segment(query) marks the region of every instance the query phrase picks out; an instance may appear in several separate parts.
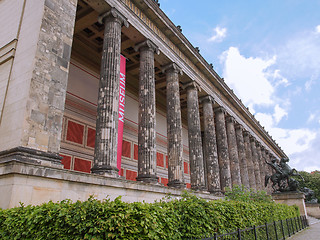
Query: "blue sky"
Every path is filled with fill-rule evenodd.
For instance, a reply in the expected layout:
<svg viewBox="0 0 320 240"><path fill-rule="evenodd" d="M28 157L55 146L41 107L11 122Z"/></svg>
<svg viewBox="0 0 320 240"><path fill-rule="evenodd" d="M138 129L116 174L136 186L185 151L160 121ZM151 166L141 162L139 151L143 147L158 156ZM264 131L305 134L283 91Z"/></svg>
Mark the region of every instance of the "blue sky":
<svg viewBox="0 0 320 240"><path fill-rule="evenodd" d="M202 55L208 62L213 64L216 71L229 85L276 141L290 158L290 165L298 169L307 171L320 170L320 10L320 0L270 0L266 1L240 0L225 1L205 0L192 1L188 0L160 0L160 7L176 25L181 25L183 33L195 47L199 47Z"/></svg>

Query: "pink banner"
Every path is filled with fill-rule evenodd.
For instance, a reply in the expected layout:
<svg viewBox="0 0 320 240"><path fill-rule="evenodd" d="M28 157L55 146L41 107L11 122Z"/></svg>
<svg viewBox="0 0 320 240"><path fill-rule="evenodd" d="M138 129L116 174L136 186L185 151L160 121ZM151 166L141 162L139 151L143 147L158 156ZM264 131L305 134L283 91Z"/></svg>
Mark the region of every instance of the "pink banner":
<svg viewBox="0 0 320 240"><path fill-rule="evenodd" d="M119 91L119 100L118 127L118 139L117 158L117 167L119 170L119 176L121 172L121 167L122 147L123 135L124 119L125 99L125 92L126 72L126 59L125 57L121 55L120 64L120 72Z"/></svg>

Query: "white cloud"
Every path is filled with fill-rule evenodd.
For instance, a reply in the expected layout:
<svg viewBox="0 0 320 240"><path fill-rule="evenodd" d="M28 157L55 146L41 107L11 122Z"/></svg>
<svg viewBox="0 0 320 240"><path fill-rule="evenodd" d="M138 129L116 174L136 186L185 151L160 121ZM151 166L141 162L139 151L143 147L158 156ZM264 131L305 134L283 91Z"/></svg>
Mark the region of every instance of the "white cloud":
<svg viewBox="0 0 320 240"><path fill-rule="evenodd" d="M313 122L311 121L315 121L314 120L316 116L316 115L312 113L313 114L310 114L308 119L307 122L308 123Z"/></svg>
<svg viewBox="0 0 320 240"><path fill-rule="evenodd" d="M312 84L313 86L316 82L315 79L311 79L305 82L305 89L306 91L310 91L312 88Z"/></svg>
<svg viewBox="0 0 320 240"><path fill-rule="evenodd" d="M281 86L287 87L292 83L282 75L282 69L279 71L278 59L276 56L266 59L249 57L249 59L241 55L238 49L234 47L231 47L221 55L220 59L224 66L223 76L228 85L233 88L238 97L240 97L245 105L249 106L251 113L255 113L255 117L266 130L279 145L289 157L293 166L300 170L310 170L320 169L320 160L318 163L313 159L320 155L320 148L315 146L315 142L320 143L320 133L308 128L300 128L294 129L282 128L278 126L282 119L289 117L288 109L291 105L290 98L284 99L277 96L277 88ZM312 160L305 159L305 155L311 155L317 153ZM296 94L300 94L302 87L295 87ZM269 110L273 108L273 112L260 112L264 108Z"/></svg>
<svg viewBox="0 0 320 240"><path fill-rule="evenodd" d="M316 136L315 132L309 129L304 128L296 129L285 129L277 127L277 124L281 118L287 114L285 111L276 105L273 114L259 113L256 114L256 119L260 121L261 125L265 126L265 128L269 133L283 149L286 154L290 155L308 150L310 146L312 140L314 140Z"/></svg>
<svg viewBox="0 0 320 240"><path fill-rule="evenodd" d="M292 166L298 169L298 170L302 170L310 172L316 170L320 170L320 147L319 149L320 141L320 131L316 131L318 132L314 132L315 137L309 142L309 145L307 149L303 151L294 153L290 155L292 161L290 161Z"/></svg>
<svg viewBox="0 0 320 240"><path fill-rule="evenodd" d="M275 124L278 124L284 116L288 116L288 114L285 110L285 109L282 108L277 104L274 109L274 112L273 116L275 121Z"/></svg>
<svg viewBox="0 0 320 240"><path fill-rule="evenodd" d="M315 29L315 31L318 35L320 32L320 25L317 25Z"/></svg>
<svg viewBox="0 0 320 240"><path fill-rule="evenodd" d="M266 71L267 68L275 63L276 57L271 58L266 60L259 58L246 58L240 54L239 50L235 47L231 47L221 55L221 59L224 63L223 75L228 85L235 90L236 94L242 99L245 105L252 105L252 107L255 105L269 105L273 104L272 96L274 92L274 88L267 78L268 73Z"/></svg>
<svg viewBox="0 0 320 240"><path fill-rule="evenodd" d="M212 35L208 40L208 41L213 42L221 42L226 36L227 30L226 28L222 28L218 26L212 30L214 31L213 37Z"/></svg>

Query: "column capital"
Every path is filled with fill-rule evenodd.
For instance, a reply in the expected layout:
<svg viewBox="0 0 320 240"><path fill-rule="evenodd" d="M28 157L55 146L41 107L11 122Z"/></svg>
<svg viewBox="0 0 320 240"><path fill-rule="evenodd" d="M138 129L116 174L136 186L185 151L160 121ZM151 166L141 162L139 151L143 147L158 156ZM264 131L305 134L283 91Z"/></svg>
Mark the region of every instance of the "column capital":
<svg viewBox="0 0 320 240"><path fill-rule="evenodd" d="M104 24L106 19L109 18L114 18L118 20L120 24L126 27L127 29L129 26L129 22L128 24L127 18L124 17L116 8L112 7L111 10L100 15L99 14L98 21L99 23Z"/></svg>
<svg viewBox="0 0 320 240"><path fill-rule="evenodd" d="M245 137L248 136L250 137L251 135L249 131L248 130L244 130L243 133Z"/></svg>
<svg viewBox="0 0 320 240"><path fill-rule="evenodd" d="M214 101L214 98L210 95L205 95L207 96L200 97L199 101L201 102L199 103L207 102L211 102L213 105Z"/></svg>
<svg viewBox="0 0 320 240"><path fill-rule="evenodd" d="M224 107L222 106L217 106L219 107L215 107L214 110L215 113L221 112L225 114L226 114L226 111Z"/></svg>
<svg viewBox="0 0 320 240"><path fill-rule="evenodd" d="M249 135L250 142L256 142L256 138L255 137L251 135L250 137Z"/></svg>
<svg viewBox="0 0 320 240"><path fill-rule="evenodd" d="M240 129L242 132L244 129L244 128L240 123L236 122L235 124L235 128L236 130Z"/></svg>
<svg viewBox="0 0 320 240"><path fill-rule="evenodd" d="M260 149L261 147L261 151L266 151L265 147L261 144Z"/></svg>
<svg viewBox="0 0 320 240"><path fill-rule="evenodd" d="M256 147L261 147L261 143L258 141L256 141Z"/></svg>
<svg viewBox="0 0 320 240"><path fill-rule="evenodd" d="M160 52L158 46L155 44L149 39L146 40L135 45L134 50L137 52L142 50L140 49L146 49L150 50L149 49L154 52L158 55L160 54Z"/></svg>
<svg viewBox="0 0 320 240"><path fill-rule="evenodd" d="M195 89L199 91L200 92L201 90L200 85L193 80L193 81L186 83L185 82L182 86L183 89Z"/></svg>
<svg viewBox="0 0 320 240"><path fill-rule="evenodd" d="M162 67L162 72L164 73L171 72L175 72L181 75L183 74L182 70L175 62L171 62L173 63L170 63Z"/></svg>
<svg viewBox="0 0 320 240"><path fill-rule="evenodd" d="M226 118L226 122L230 122L236 124L237 123L234 117L230 115L227 115Z"/></svg>

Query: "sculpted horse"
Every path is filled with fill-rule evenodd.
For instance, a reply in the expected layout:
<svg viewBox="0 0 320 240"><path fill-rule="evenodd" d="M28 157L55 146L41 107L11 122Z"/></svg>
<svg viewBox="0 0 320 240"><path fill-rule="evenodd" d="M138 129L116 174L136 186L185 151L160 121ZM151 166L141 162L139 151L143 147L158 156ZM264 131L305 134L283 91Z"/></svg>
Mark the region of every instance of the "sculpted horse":
<svg viewBox="0 0 320 240"><path fill-rule="evenodd" d="M290 160L287 158L282 158L279 165L276 163L276 159L272 159L271 163L266 161L266 163L269 165L276 171L274 174L265 176L265 186L267 186L269 179L273 182L272 187L274 191L297 191L298 189L298 183L295 179L289 178L292 176L299 176L304 180L302 176L300 175L296 169L290 167L287 163ZM278 188L275 187L278 185Z"/></svg>

